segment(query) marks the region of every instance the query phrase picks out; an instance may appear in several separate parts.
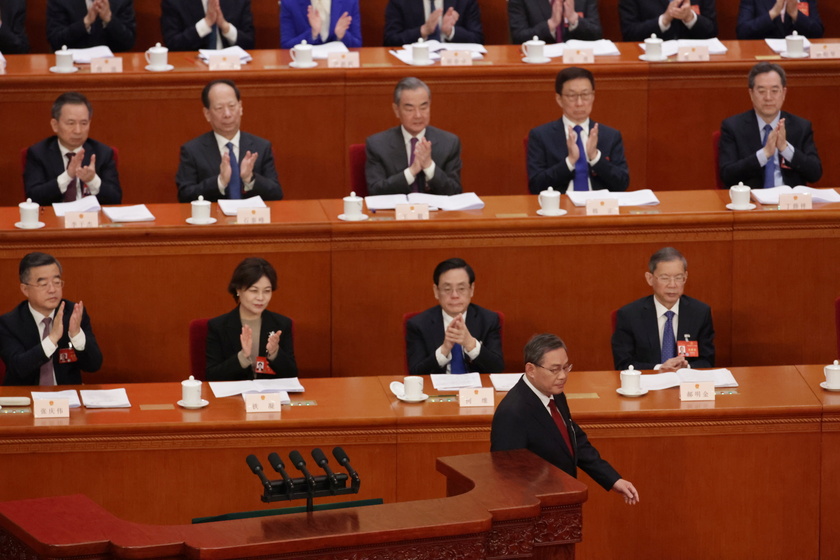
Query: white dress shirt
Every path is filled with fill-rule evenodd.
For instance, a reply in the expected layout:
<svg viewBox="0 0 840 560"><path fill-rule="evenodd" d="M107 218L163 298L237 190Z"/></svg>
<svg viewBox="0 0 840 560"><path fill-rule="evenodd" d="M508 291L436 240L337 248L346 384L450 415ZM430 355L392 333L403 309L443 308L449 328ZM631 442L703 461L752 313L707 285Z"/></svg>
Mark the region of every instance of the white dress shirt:
<svg viewBox="0 0 840 560"><path fill-rule="evenodd" d="M451 365L452 353L448 356L444 356L441 351L441 347L439 347L435 353L438 365L442 367L446 366L446 373L451 373ZM468 351L464 348L464 353L468 356L470 360L475 360L480 353L481 347L481 342L476 339L476 344L472 351ZM456 317L449 316L442 308L443 325L444 333L452 321ZM464 325L466 326L466 316L463 312Z"/></svg>

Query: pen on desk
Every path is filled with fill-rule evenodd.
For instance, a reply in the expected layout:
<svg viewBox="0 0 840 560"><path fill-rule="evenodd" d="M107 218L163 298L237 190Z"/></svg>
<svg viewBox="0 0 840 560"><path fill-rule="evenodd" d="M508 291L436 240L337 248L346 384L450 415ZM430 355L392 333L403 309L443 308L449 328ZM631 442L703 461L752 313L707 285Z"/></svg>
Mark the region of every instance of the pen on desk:
<svg viewBox="0 0 840 560"><path fill-rule="evenodd" d="M452 394L443 394L439 395L433 395L430 397L435 398L453 398L457 396L458 395Z"/></svg>

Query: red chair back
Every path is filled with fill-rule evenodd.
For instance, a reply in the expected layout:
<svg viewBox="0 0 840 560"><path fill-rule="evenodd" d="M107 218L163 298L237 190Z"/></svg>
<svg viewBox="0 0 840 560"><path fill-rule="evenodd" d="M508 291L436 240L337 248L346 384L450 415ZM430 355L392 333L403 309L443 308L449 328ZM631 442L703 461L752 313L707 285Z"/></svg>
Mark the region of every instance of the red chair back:
<svg viewBox="0 0 840 560"><path fill-rule="evenodd" d="M206 344L208 329L208 318L191 320L189 327L189 346L191 371L191 375L196 379L201 380L205 380L206 374Z"/></svg>
<svg viewBox="0 0 840 560"><path fill-rule="evenodd" d="M368 193L365 171L366 159L366 150L364 144L353 144L349 146L351 190L358 196L365 197Z"/></svg>
<svg viewBox="0 0 840 560"><path fill-rule="evenodd" d="M712 136L714 160L714 174L717 188L722 189L726 188L722 181L720 174L719 159L719 143L721 134L719 130L714 131Z"/></svg>

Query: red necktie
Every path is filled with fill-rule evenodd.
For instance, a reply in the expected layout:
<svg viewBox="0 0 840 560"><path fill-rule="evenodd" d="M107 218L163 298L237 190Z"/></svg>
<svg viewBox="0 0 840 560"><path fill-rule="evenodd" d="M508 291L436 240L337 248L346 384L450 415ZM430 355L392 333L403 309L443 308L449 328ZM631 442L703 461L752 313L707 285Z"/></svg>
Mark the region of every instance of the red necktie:
<svg viewBox="0 0 840 560"><path fill-rule="evenodd" d="M63 201L68 202L75 201L77 197L77 188L78 178L74 177L68 185L66 190L64 194ZM72 152L68 152L65 157L66 157L69 163L76 154Z"/></svg>
<svg viewBox="0 0 840 560"><path fill-rule="evenodd" d="M574 450L572 446L567 426L557 408L553 397L549 402L548 407L552 417L571 455L574 456Z"/></svg>

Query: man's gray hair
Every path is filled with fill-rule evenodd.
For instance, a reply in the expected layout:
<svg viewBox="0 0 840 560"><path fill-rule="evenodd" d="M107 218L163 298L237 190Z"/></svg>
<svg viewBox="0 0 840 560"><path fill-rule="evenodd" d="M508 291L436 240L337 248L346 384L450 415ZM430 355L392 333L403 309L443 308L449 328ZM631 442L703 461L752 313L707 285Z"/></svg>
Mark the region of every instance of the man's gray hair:
<svg viewBox="0 0 840 560"><path fill-rule="evenodd" d="M399 81L394 90L394 104L399 106L403 91L410 91L422 88L425 89L431 100L431 92L429 87L420 79L413 77L406 77Z"/></svg>

